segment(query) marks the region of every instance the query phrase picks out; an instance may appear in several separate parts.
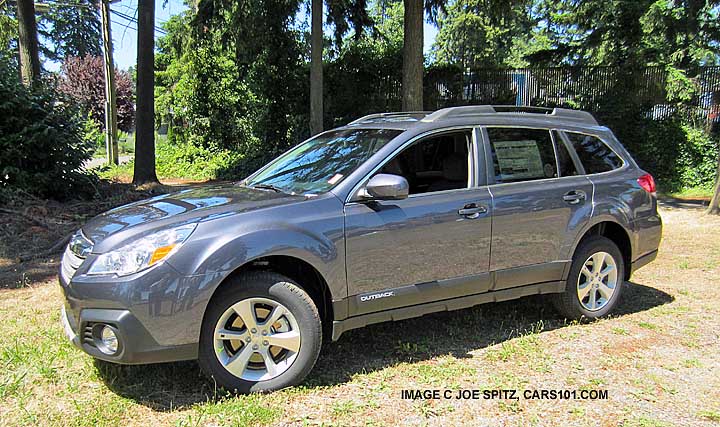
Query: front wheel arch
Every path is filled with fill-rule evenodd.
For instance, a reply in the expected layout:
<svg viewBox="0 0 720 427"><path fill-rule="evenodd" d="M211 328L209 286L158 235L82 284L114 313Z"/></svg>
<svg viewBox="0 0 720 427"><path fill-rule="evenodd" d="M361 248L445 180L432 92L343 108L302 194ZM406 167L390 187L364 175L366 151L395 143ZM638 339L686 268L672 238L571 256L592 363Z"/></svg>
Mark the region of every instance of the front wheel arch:
<svg viewBox="0 0 720 427"><path fill-rule="evenodd" d="M290 278L302 289L310 295L320 314L321 319L324 325L331 325L334 318L332 299L332 293L327 282L321 273L310 263L300 258L286 255L269 255L250 260L236 268L223 279L215 288L207 303L203 315L203 322L207 313L207 309L216 297L225 287L235 285L237 277L253 272L273 272Z"/></svg>

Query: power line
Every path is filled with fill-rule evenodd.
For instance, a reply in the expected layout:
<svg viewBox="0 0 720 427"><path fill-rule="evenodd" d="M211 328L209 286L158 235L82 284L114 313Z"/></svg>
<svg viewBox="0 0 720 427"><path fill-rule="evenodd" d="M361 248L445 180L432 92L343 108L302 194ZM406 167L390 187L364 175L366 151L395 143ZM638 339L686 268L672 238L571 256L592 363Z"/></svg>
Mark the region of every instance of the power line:
<svg viewBox="0 0 720 427"><path fill-rule="evenodd" d="M121 18L133 23L137 24L138 22L137 18L123 13L115 10L111 10L111 14L112 13ZM159 27L155 26L153 26L154 30L159 33L163 35L167 35L167 31Z"/></svg>
<svg viewBox="0 0 720 427"><path fill-rule="evenodd" d="M114 20L111 20L111 23L122 27L125 29L129 29L133 31L137 32L137 28L136 28L129 23L125 24ZM162 36L156 34L154 38L158 38Z"/></svg>

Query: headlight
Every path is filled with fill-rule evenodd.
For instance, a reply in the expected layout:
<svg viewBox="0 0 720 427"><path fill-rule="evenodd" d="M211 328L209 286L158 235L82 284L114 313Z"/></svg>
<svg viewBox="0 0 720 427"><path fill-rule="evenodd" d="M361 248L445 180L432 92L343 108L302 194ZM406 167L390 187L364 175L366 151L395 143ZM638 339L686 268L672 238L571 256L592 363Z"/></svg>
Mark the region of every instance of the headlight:
<svg viewBox="0 0 720 427"><path fill-rule="evenodd" d="M89 269L88 274L115 274L119 276L125 276L142 270L166 258L176 251L192 233L197 224L190 224L171 229L162 231L152 234L112 251L99 256Z"/></svg>

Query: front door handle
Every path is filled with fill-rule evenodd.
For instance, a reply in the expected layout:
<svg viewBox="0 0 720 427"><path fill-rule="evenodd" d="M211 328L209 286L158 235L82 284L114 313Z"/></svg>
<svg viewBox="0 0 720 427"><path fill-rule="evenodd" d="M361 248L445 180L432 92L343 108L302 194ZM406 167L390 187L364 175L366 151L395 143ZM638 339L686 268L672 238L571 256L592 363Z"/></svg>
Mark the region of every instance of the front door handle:
<svg viewBox="0 0 720 427"><path fill-rule="evenodd" d="M481 215L487 213L487 208L484 206L479 206L474 203L466 205L463 209L458 210L458 214L467 218L472 219L478 218Z"/></svg>
<svg viewBox="0 0 720 427"><path fill-rule="evenodd" d="M568 203L571 204L577 204L585 200L586 198L586 194L584 191L578 190L574 190L568 192L563 195L563 200Z"/></svg>

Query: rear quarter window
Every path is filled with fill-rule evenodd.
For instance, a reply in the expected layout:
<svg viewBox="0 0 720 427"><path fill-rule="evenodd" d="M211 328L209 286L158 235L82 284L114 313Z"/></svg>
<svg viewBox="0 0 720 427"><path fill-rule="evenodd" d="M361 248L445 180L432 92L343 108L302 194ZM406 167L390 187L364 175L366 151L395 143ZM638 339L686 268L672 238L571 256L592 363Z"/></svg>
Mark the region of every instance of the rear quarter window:
<svg viewBox="0 0 720 427"><path fill-rule="evenodd" d="M593 174L605 172L620 168L623 162L611 148L600 139L595 136L572 132L564 132L576 152L585 170L586 174Z"/></svg>

